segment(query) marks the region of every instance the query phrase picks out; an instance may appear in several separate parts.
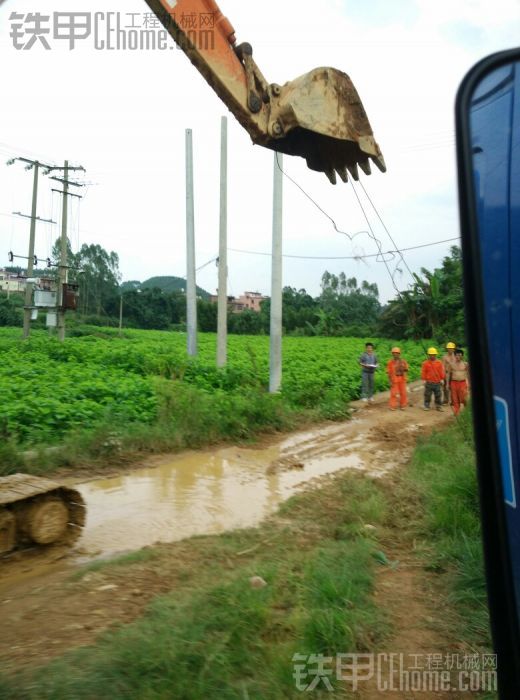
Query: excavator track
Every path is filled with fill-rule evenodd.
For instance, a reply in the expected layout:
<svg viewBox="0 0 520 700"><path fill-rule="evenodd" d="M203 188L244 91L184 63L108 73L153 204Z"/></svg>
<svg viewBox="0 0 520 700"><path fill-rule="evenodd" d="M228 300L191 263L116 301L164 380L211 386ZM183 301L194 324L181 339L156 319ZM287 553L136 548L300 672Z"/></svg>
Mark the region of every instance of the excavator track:
<svg viewBox="0 0 520 700"><path fill-rule="evenodd" d="M83 498L77 490L44 478L23 474L15 474L10 476L0 478L0 555L8 553L15 549L38 546L63 545L71 546L80 536L86 520L86 506Z"/></svg>

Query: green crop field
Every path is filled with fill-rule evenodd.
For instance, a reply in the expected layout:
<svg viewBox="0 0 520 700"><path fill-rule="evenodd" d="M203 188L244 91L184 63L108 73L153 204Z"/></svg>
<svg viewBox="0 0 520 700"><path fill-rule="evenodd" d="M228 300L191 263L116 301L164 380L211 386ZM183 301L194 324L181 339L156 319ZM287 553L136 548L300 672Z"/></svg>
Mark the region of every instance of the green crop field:
<svg viewBox="0 0 520 700"><path fill-rule="evenodd" d="M269 369L269 338L262 336L229 336L228 367L220 370L215 367L216 335L198 334L199 356L189 360L186 353L186 335L182 333L153 331L126 331L121 338L115 331L84 328L77 330L77 336L60 343L43 331L33 333L28 341L21 341L19 329L0 329L0 351L2 359L0 367L0 429L3 435L21 444L53 444L74 431L90 429L102 423L114 425L154 425L168 410L175 411L175 402L164 402L165 390L172 397L190 387L193 407L211 397L223 404L222 413L241 413L249 411L248 396L264 394L264 402L274 397L266 397ZM365 338L284 337L283 342L283 384L278 403L294 411L326 407L322 417L338 418L344 416L347 402L359 397L360 377L358 358L364 348ZM418 377L425 350L421 344L401 343L403 355L411 365L410 380ZM384 365L390 356L391 340L376 340L376 351L382 366L376 377L376 387L380 391L388 386Z"/></svg>

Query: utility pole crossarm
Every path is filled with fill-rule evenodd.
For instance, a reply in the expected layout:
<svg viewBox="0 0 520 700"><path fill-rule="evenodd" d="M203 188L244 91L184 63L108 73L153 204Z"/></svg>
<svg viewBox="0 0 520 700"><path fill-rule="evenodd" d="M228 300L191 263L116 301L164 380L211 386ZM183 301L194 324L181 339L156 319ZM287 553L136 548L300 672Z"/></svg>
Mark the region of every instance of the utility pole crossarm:
<svg viewBox="0 0 520 700"><path fill-rule="evenodd" d="M39 221L43 223L48 223L54 224L58 223L54 221L49 219L44 219L38 216L34 217L35 221ZM33 219L32 215L23 214L20 212L12 212L13 214L21 217L26 218Z"/></svg>
<svg viewBox="0 0 520 700"><path fill-rule="evenodd" d="M77 187L84 187L86 183L81 183L74 181L70 180L66 180L62 178L52 176L48 179L51 179L60 182L64 184L71 185Z"/></svg>
<svg viewBox="0 0 520 700"><path fill-rule="evenodd" d="M81 199L84 198L80 195L77 195L77 194L66 191L65 190L63 191L55 189L52 188L51 191L54 192L61 194L65 196L69 196L74 197Z"/></svg>
<svg viewBox="0 0 520 700"><path fill-rule="evenodd" d="M61 171L81 171L85 173L87 172L83 166L69 166L66 168L63 166L45 166L44 174L47 175L51 172L56 170Z"/></svg>

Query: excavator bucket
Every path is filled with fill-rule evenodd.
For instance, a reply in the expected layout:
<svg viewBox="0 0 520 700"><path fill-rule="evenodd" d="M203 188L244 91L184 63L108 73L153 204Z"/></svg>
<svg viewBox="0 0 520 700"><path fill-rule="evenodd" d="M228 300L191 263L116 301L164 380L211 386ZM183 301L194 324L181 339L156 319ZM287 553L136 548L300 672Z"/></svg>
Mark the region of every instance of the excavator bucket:
<svg viewBox="0 0 520 700"><path fill-rule="evenodd" d="M371 128L361 101L349 77L341 71L331 68L318 68L282 86L267 81L254 60L252 46L246 42L237 45L233 26L222 13L215 0L146 0L147 4L191 61L249 134L253 142L280 152L304 157L310 169L324 172L333 184L337 173L343 181L348 181L348 175L358 180L358 168L370 175L370 160L382 171L386 170L384 160ZM211 17L213 29L199 32L187 29L184 17L205 18Z"/></svg>
<svg viewBox="0 0 520 700"><path fill-rule="evenodd" d="M370 174L370 160L384 173L387 169L380 149L375 139L363 105L355 88L347 74L333 68L318 68L280 87L271 85L272 114L277 114L277 120L269 132L276 137L262 144L272 149L290 155L304 156L310 169L324 172L332 183L336 184L336 172L345 183L349 176L358 181L358 166L366 175Z"/></svg>

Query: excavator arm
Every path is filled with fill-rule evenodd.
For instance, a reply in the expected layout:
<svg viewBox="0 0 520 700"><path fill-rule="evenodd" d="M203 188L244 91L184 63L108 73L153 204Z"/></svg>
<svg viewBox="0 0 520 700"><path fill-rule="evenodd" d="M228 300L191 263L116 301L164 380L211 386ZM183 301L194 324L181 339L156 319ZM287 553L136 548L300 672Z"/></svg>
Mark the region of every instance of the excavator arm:
<svg viewBox="0 0 520 700"><path fill-rule="evenodd" d="M371 161L384 173L386 168L381 151L374 138L371 127L359 96L350 78L342 71L326 67L318 68L281 86L275 83L268 83L253 59L253 49L247 42L237 45L233 26L220 10L215 0L146 0L148 5L180 47L248 133L253 142L276 151L305 158L309 169L324 172L332 183L336 184L336 172L345 183L349 175L357 181L359 168L368 175Z"/></svg>

